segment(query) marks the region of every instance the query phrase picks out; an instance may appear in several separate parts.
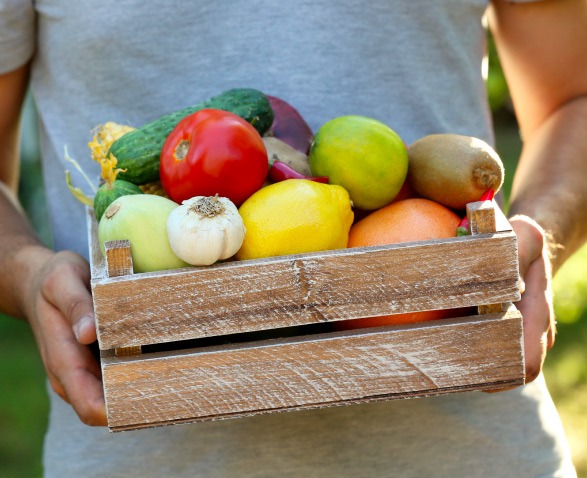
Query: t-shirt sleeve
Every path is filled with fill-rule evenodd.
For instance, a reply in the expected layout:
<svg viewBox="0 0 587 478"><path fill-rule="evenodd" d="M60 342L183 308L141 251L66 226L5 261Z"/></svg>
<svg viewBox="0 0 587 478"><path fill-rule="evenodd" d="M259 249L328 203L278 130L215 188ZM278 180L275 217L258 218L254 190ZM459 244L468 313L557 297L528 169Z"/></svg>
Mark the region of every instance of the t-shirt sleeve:
<svg viewBox="0 0 587 478"><path fill-rule="evenodd" d="M35 46L35 12L32 0L0 0L0 73L5 73L15 69L22 65L32 57Z"/></svg>

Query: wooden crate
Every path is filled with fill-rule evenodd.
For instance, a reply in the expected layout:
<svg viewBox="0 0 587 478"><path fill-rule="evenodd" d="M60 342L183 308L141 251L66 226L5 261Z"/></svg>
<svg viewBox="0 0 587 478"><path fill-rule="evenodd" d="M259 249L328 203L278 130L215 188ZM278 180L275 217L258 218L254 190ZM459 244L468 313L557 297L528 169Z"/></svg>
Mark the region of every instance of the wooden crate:
<svg viewBox="0 0 587 478"><path fill-rule="evenodd" d="M133 275L129 241L107 242L105 260L97 242L97 227L92 210L88 214L93 294L109 427L113 431L389 399L426 396L473 390L489 390L523 384L522 316L511 303L520 298L516 238L503 214L489 201L467 205L473 236L295 255ZM471 316L429 322L346 331L329 330L332 321L413 311L474 306Z"/></svg>

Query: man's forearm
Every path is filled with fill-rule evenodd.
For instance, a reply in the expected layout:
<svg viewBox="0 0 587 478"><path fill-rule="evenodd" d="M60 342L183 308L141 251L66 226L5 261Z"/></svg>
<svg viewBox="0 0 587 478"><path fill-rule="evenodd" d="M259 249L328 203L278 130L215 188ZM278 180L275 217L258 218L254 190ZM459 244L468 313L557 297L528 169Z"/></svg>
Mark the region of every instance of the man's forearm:
<svg viewBox="0 0 587 478"><path fill-rule="evenodd" d="M585 181L587 172L587 97L580 97L562 106L525 140L523 150L514 180L510 202L510 215L523 214L534 218L552 237L554 258L553 263L554 271L587 240L587 185Z"/></svg>
<svg viewBox="0 0 587 478"><path fill-rule="evenodd" d="M24 317L27 307L25 303L27 299L25 293L26 287L44 261L51 256L52 252L43 246L24 214L14 195L4 184L0 182L0 311L15 317Z"/></svg>

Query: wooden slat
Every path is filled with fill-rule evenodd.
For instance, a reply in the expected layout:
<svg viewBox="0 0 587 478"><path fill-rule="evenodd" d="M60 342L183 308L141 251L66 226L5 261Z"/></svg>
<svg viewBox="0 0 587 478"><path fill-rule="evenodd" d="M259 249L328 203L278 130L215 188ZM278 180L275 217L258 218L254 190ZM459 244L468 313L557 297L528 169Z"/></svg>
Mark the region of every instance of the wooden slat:
<svg viewBox="0 0 587 478"><path fill-rule="evenodd" d="M334 251L253 261L232 262L206 268L193 268L172 272L141 274L91 281L101 349L157 343L338 320L422 310L459 307L519 300L514 233L508 232L489 236L469 237Z"/></svg>
<svg viewBox="0 0 587 478"><path fill-rule="evenodd" d="M460 392L468 390L501 388L523 383L522 330L520 313L513 309L505 313L350 332L326 334L319 336L177 352L162 353L132 357L103 359L103 373L109 425L113 431L175 423L231 417L276 411L355 403L366 401Z"/></svg>

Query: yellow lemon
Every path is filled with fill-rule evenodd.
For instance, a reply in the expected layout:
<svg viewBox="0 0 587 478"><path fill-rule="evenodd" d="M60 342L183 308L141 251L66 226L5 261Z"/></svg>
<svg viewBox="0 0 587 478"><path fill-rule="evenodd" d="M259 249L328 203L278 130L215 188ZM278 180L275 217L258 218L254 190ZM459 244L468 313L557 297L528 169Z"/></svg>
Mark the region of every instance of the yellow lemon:
<svg viewBox="0 0 587 478"><path fill-rule="evenodd" d="M246 229L243 245L236 255L237 259L242 260L346 248L349 232L353 219L350 197L347 191L341 186L325 184L303 179L291 179L272 184L257 191L240 206L239 211Z"/></svg>
<svg viewBox="0 0 587 478"><path fill-rule="evenodd" d="M309 154L309 160L312 176L328 176L331 184L341 185L348 191L355 207L365 210L373 210L389 204L397 195L406 179L408 168L408 158L406 146L398 134L382 122L364 116L341 116L326 122L315 135Z"/></svg>

